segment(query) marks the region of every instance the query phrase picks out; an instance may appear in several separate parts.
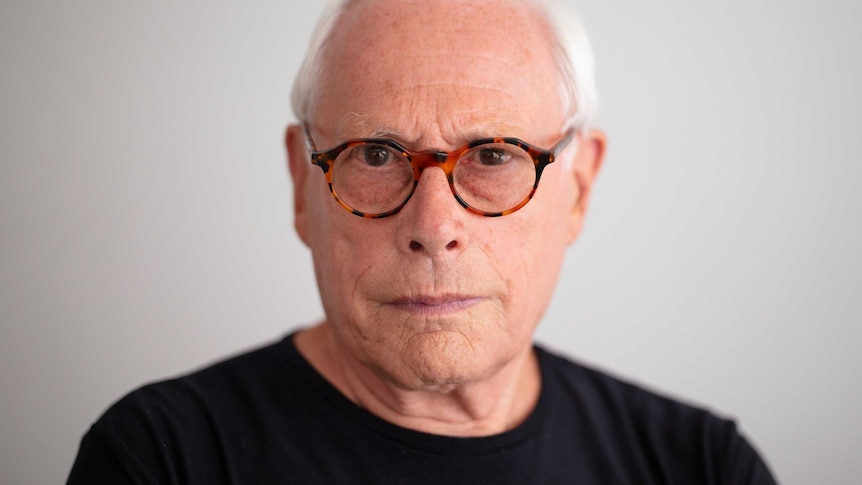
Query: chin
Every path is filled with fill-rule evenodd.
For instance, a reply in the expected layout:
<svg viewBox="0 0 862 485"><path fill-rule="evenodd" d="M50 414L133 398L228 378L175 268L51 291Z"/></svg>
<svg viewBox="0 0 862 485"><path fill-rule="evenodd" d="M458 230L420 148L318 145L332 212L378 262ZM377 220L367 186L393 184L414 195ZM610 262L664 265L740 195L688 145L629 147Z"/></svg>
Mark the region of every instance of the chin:
<svg viewBox="0 0 862 485"><path fill-rule="evenodd" d="M489 341L474 342L461 333L453 331L435 331L412 336L403 347L397 359L396 368L383 370L406 388L444 390L482 379L490 374L508 360L498 347L492 352L485 348Z"/></svg>

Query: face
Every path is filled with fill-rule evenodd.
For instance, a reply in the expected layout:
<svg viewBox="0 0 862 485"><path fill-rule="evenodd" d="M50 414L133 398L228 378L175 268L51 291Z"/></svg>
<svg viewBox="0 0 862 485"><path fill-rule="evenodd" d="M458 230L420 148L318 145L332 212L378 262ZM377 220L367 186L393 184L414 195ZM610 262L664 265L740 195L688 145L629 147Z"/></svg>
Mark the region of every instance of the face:
<svg viewBox="0 0 862 485"><path fill-rule="evenodd" d="M399 387L414 389L463 383L487 377L530 349L533 332L552 295L565 249L579 231L588 189L601 158L602 139L599 134L580 135L543 174L537 193L525 207L506 217L484 217L468 212L456 202L441 169L426 168L412 198L398 214L382 219L362 219L342 209L330 195L322 170L311 164L301 131L293 126L288 133L288 147L296 194L296 226L301 237L312 250L317 279L328 322L342 357L357 361ZM546 149L563 137L563 110L558 97L559 76L544 25L521 2L502 5L498 2L374 0L355 3L337 24L326 55L319 99L309 125L317 147L327 148L352 138L387 136L414 150L450 150L479 137L513 136Z"/></svg>

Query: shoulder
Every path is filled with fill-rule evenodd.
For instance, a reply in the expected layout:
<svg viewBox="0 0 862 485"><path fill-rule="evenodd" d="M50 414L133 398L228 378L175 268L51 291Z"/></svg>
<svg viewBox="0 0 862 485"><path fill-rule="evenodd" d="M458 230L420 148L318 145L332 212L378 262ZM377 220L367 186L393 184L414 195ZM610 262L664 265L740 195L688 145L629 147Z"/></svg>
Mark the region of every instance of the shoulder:
<svg viewBox="0 0 862 485"><path fill-rule="evenodd" d="M209 365L181 376L147 384L129 393L109 408L102 419L109 419L117 416L143 413L151 417L161 414L169 414L177 418L189 418L200 413L201 409L211 408L215 406L244 406L249 396L258 396L262 390L274 381L286 385L285 378L290 375L284 368L290 365L290 354L293 348L288 341L287 339L251 350ZM240 402L239 396L246 396Z"/></svg>
<svg viewBox="0 0 862 485"><path fill-rule="evenodd" d="M654 476L660 481L675 483L682 477L697 479L699 483L772 483L768 470L754 449L740 433L734 420L720 416L705 408L648 389L631 381L537 348L554 419L569 423L572 428L588 434L606 459L620 469L637 470L637 474ZM750 478L761 476L768 477L766 482Z"/></svg>
<svg viewBox="0 0 862 485"><path fill-rule="evenodd" d="M537 347L542 365L543 379L560 397L577 400L582 411L611 414L618 418L629 420L636 419L648 419L652 422L682 421L686 422L704 420L733 424L728 420L720 418L707 409L649 389L630 380Z"/></svg>
<svg viewBox="0 0 862 485"><path fill-rule="evenodd" d="M295 390L304 377L290 367L295 365L294 350L289 337L279 342L249 351L182 376L145 385L129 393L112 405L93 425L82 442L78 462L90 454L109 457L120 465L128 475L151 477L150 482L171 482L179 474L195 476L207 483L222 483L220 476L228 473L225 455L238 456L256 451L254 447L242 442L251 430L266 430L270 419L281 410L301 401L301 393Z"/></svg>

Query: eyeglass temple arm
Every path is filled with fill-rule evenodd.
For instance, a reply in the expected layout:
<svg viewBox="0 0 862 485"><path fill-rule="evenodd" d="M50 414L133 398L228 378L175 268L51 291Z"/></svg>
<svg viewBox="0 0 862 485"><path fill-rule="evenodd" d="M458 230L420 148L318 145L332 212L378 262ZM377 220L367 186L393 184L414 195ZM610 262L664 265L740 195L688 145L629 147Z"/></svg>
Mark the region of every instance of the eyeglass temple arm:
<svg viewBox="0 0 862 485"><path fill-rule="evenodd" d="M303 121L302 124L303 132L305 136L307 143L312 152L318 150L311 136L310 131L310 126L307 121Z"/></svg>
<svg viewBox="0 0 862 485"><path fill-rule="evenodd" d="M575 136L577 130L574 128L570 128L566 133L563 139L561 139L553 149L554 159L556 159L556 156L564 150L571 142Z"/></svg>

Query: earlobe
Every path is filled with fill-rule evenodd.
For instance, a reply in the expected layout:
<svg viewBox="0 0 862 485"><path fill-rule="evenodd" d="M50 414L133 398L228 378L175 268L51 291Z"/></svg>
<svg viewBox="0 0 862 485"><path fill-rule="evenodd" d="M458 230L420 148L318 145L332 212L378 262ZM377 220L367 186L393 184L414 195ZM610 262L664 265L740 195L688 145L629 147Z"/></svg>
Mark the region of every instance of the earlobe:
<svg viewBox="0 0 862 485"><path fill-rule="evenodd" d="M294 219L294 226L301 240L309 247L308 232L308 218L305 189L309 170L311 166L308 160L308 154L302 128L298 125L288 125L285 136L285 143L289 170L293 183Z"/></svg>
<svg viewBox="0 0 862 485"><path fill-rule="evenodd" d="M601 130L590 130L579 137L578 148L572 169L577 189L577 194L570 214L569 235L569 245L573 242L581 232L593 185L603 162L607 142L606 135Z"/></svg>

